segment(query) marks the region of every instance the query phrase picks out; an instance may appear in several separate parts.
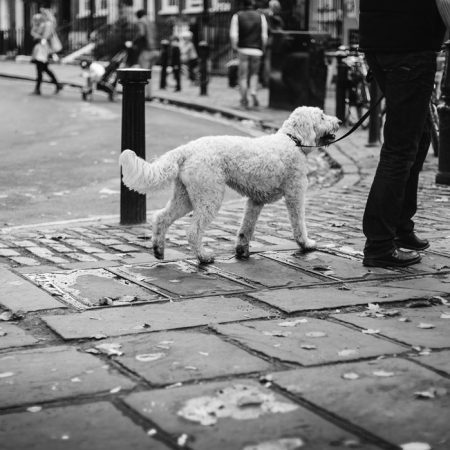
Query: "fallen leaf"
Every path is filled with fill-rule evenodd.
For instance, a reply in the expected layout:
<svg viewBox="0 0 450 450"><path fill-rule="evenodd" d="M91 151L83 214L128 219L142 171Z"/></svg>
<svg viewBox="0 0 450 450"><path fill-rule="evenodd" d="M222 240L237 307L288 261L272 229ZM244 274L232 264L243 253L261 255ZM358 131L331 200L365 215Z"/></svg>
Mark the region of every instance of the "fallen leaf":
<svg viewBox="0 0 450 450"><path fill-rule="evenodd" d="M317 346L310 344L302 344L301 347L302 349L309 350L313 350L317 349Z"/></svg>
<svg viewBox="0 0 450 450"><path fill-rule="evenodd" d="M400 322L410 322L410 319L405 317L402 317L397 320Z"/></svg>
<svg viewBox="0 0 450 450"><path fill-rule="evenodd" d="M100 354L101 352L97 349L93 348L89 348L85 350L86 353L95 354Z"/></svg>
<svg viewBox="0 0 450 450"><path fill-rule="evenodd" d="M357 350L355 349L346 349L339 351L338 354L340 356L346 357L347 356L351 356L357 354Z"/></svg>
<svg viewBox="0 0 450 450"><path fill-rule="evenodd" d="M450 313L442 313L440 316L441 319L450 319Z"/></svg>
<svg viewBox="0 0 450 450"><path fill-rule="evenodd" d="M400 446L401 450L431 450L432 448L428 443L418 442L412 442L408 443L402 444Z"/></svg>
<svg viewBox="0 0 450 450"><path fill-rule="evenodd" d="M355 380L361 377L356 373L352 372L347 372L349 373L344 373L342 376L343 379L351 380Z"/></svg>
<svg viewBox="0 0 450 450"><path fill-rule="evenodd" d="M435 328L435 325L434 324L426 323L422 323L422 322L417 325L417 328L426 329L430 329Z"/></svg>
<svg viewBox="0 0 450 450"><path fill-rule="evenodd" d="M373 371L373 375L379 377L391 377L395 375L395 373L393 372L385 371L383 370Z"/></svg>
<svg viewBox="0 0 450 450"><path fill-rule="evenodd" d="M121 391L121 387L119 386L116 387L111 389L110 392L110 393L114 394L119 392Z"/></svg>
<svg viewBox="0 0 450 450"><path fill-rule="evenodd" d="M0 373L0 378L5 378L10 377L14 375L14 372L2 372L4 373Z"/></svg>
<svg viewBox="0 0 450 450"><path fill-rule="evenodd" d="M328 335L324 332L320 331L310 331L312 332L308 332L305 334L307 337L318 338L327 336Z"/></svg>
<svg viewBox="0 0 450 450"><path fill-rule="evenodd" d="M8 321L13 320L13 315L10 311L6 311L0 314L0 320L3 321Z"/></svg>
<svg viewBox="0 0 450 450"><path fill-rule="evenodd" d="M135 359L141 362L150 362L155 361L165 356L165 353L160 352L158 353L153 353L136 355Z"/></svg>
<svg viewBox="0 0 450 450"><path fill-rule="evenodd" d="M304 318L300 319L296 319L296 320L282 322L278 324L278 326L285 327L295 327L297 324L306 323L308 322L308 320Z"/></svg>
<svg viewBox="0 0 450 450"><path fill-rule="evenodd" d="M97 340L99 340L104 339L108 337L108 336L102 333L97 333L99 334L96 334L90 337Z"/></svg>
<svg viewBox="0 0 450 450"><path fill-rule="evenodd" d="M274 331L263 331L263 333L262 334L267 336L282 337L287 337L292 334L292 332L286 331L280 331L276 330Z"/></svg>
<svg viewBox="0 0 450 450"><path fill-rule="evenodd" d="M368 334L376 334L380 333L380 330L378 329L366 329L361 331L363 332L361 333Z"/></svg>
<svg viewBox="0 0 450 450"><path fill-rule="evenodd" d="M27 411L33 413L39 412L43 409L42 408L41 406L32 406L27 408Z"/></svg>
<svg viewBox="0 0 450 450"><path fill-rule="evenodd" d="M157 434L157 430L153 428L147 431L147 435L152 436L156 435Z"/></svg>
<svg viewBox="0 0 450 450"><path fill-rule="evenodd" d="M122 344L118 343L102 343L104 344L99 344L94 347L109 356L114 356L112 355L119 356L123 356L123 351L119 350L122 346Z"/></svg>
<svg viewBox="0 0 450 450"><path fill-rule="evenodd" d="M443 388L436 388L432 387L427 390L423 391L418 391L414 392L414 395L419 398L424 399L432 399L446 395L447 395L447 389Z"/></svg>
<svg viewBox="0 0 450 450"><path fill-rule="evenodd" d="M188 439L188 435L187 434L183 434L179 436L177 440L178 445L182 447L186 445Z"/></svg>

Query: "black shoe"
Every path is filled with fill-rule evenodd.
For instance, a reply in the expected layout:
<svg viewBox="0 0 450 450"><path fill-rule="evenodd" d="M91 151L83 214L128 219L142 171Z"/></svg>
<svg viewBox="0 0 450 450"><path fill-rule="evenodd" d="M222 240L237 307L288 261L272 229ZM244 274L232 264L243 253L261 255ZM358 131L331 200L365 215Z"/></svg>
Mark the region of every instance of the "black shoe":
<svg viewBox="0 0 450 450"><path fill-rule="evenodd" d="M63 89L63 84L59 83L57 83L55 87L55 89L54 93L57 94Z"/></svg>
<svg viewBox="0 0 450 450"><path fill-rule="evenodd" d="M371 257L365 256L363 260L363 265L369 267L406 267L420 262L421 258L420 254L415 251L404 251L399 249L395 249L392 253L383 256L375 257Z"/></svg>
<svg viewBox="0 0 450 450"><path fill-rule="evenodd" d="M409 234L396 237L394 240L395 246L402 248L419 251L427 249L430 245L428 239L421 239L413 232L409 233Z"/></svg>

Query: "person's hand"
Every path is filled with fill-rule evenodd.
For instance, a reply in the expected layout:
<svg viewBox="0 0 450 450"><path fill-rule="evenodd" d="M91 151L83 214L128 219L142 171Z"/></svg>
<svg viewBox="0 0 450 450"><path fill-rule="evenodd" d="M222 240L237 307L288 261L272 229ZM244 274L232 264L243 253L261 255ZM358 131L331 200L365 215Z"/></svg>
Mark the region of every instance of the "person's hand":
<svg viewBox="0 0 450 450"><path fill-rule="evenodd" d="M47 41L45 38L42 38L40 42L42 45L45 45Z"/></svg>

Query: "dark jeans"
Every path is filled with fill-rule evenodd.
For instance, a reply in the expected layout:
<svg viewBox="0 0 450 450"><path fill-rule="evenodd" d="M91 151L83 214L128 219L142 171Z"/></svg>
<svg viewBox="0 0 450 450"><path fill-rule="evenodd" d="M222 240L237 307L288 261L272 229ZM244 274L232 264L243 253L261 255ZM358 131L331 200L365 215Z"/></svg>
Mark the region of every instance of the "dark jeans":
<svg viewBox="0 0 450 450"><path fill-rule="evenodd" d="M40 91L40 87L43 79L43 74L44 72L48 74L52 82L56 85L58 85L58 82L55 75L54 74L50 69L48 63L41 62L39 61L35 61L36 66L37 70L37 76L35 89L36 91Z"/></svg>
<svg viewBox="0 0 450 450"><path fill-rule="evenodd" d="M374 257L383 256L395 249L393 240L395 236L409 234L414 228L413 217L417 209L418 178L430 145L429 111L428 107L434 83L436 68L436 53L431 51L394 54L368 53L366 57L368 64L386 99L386 120L384 128L384 143L381 149L380 159L367 201L363 219L363 231L367 239L364 251L365 255Z"/></svg>

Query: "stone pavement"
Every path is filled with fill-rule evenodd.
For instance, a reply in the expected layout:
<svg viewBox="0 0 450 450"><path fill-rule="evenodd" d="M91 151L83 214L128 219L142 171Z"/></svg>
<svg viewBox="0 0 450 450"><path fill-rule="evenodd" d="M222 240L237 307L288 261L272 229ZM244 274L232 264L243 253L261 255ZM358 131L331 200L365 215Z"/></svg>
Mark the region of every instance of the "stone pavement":
<svg viewBox="0 0 450 450"><path fill-rule="evenodd" d="M245 204L241 200L226 204L207 234L207 245L218 253L214 265L198 266L189 251L184 233L189 217L180 220L169 230L165 262L155 260L151 253L150 225L120 226L115 219L0 229L0 440L2 449L155 449L182 448L212 450L375 449L449 449L450 365L450 188L433 184L437 160L430 154L423 172L416 228L433 243L420 264L406 269L367 269L360 264L363 239L360 223L378 149L366 147L367 135L361 131L327 150L330 157L344 172L337 184L317 183L309 193L308 220L311 236L319 241L319 250L308 254L297 253L283 203L266 206L257 225L250 261L233 259L234 236ZM244 119L277 122L283 113L263 109ZM178 97L178 101L213 103L220 100L191 98L184 90ZM222 90L222 97L231 97L229 90Z"/></svg>

